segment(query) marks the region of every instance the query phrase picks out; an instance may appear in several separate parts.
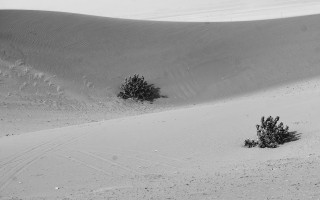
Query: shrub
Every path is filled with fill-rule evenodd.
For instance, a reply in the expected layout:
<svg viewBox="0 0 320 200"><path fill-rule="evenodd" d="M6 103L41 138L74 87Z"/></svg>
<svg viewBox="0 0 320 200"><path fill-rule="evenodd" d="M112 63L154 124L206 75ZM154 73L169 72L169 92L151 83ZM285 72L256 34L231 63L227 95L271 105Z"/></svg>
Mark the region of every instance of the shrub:
<svg viewBox="0 0 320 200"><path fill-rule="evenodd" d="M125 99L127 99L131 98L138 101L148 101L152 102L154 99L159 98L161 97L159 93L160 88L155 88L153 84L149 84L145 81L143 76L140 77L137 73L132 77L126 78L120 88L122 90L118 95L118 97Z"/></svg>
<svg viewBox="0 0 320 200"><path fill-rule="evenodd" d="M289 132L289 128L288 126L284 127L282 122L278 124L277 124L280 118L278 116L274 118L270 116L266 119L266 121L264 117L261 118L261 125L256 125L258 139L256 140L251 140L249 139L245 140L245 142L244 146L248 147L250 148L258 145L261 148L274 148L278 147L278 145L285 143L288 139L292 139L296 136L291 134L294 134Z"/></svg>
<svg viewBox="0 0 320 200"><path fill-rule="evenodd" d="M254 147L258 145L258 142L255 140L250 139L246 139L244 143L244 146L248 147L249 148L250 148Z"/></svg>

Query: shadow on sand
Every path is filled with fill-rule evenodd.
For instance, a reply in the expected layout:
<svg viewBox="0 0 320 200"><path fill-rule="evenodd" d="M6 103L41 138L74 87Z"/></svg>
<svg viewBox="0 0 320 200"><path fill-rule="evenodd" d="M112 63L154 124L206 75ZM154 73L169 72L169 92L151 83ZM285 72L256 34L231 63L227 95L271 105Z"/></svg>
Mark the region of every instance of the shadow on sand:
<svg viewBox="0 0 320 200"><path fill-rule="evenodd" d="M303 133L299 133L296 131L290 131L292 132L288 132L288 134L284 139L283 145L285 143L287 143L299 140L301 138L301 134Z"/></svg>

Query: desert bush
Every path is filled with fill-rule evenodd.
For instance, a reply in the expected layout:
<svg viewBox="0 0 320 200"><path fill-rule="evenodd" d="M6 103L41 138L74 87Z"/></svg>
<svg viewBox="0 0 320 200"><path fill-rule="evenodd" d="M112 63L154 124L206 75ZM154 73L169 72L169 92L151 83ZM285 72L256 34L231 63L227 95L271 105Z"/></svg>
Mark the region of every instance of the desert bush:
<svg viewBox="0 0 320 200"><path fill-rule="evenodd" d="M255 140L250 139L246 139L244 143L244 146L248 147L249 148L250 148L254 147L258 145L258 142Z"/></svg>
<svg viewBox="0 0 320 200"><path fill-rule="evenodd" d="M126 78L120 88L121 92L117 96L123 99L128 99L130 98L139 101L148 101L152 102L154 99L159 98L161 97L159 93L160 89L153 86L155 85L151 84L150 84L145 81L143 76L140 77L137 73L132 77Z"/></svg>
<svg viewBox="0 0 320 200"><path fill-rule="evenodd" d="M278 124L277 124L280 118L278 116L274 118L270 116L266 119L263 116L261 119L261 123L260 125L256 125L258 139L256 140L251 140L249 139L245 140L245 142L244 146L251 148L251 147L258 146L261 148L274 148L279 147L277 146L284 143L289 140L287 139L291 139L295 136L291 134L294 134L289 132L289 128L288 126L284 127L282 122Z"/></svg>

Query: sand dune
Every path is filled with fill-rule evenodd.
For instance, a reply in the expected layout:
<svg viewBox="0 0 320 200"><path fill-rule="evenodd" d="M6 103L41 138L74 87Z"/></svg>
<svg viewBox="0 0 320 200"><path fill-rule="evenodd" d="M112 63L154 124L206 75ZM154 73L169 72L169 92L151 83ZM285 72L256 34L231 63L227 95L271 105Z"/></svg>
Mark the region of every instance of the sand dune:
<svg viewBox="0 0 320 200"><path fill-rule="evenodd" d="M296 92L285 94L282 90L274 90L229 102L131 117L38 132L3 138L0 141L0 165L1 169L0 192L5 199L17 198L28 199L101 199L109 198L120 199L163 199L167 198L180 199L263 199L271 198L288 199L317 199L319 195L319 130L318 115L320 95L319 80L291 87L298 88ZM301 135L301 139L287 144L276 149L247 149L241 146L244 138L255 136L255 125L262 115L280 115L282 120Z"/></svg>
<svg viewBox="0 0 320 200"><path fill-rule="evenodd" d="M320 28L318 24L319 15L284 19L249 22L227 23L184 23L150 22L110 19L62 13L27 11L1 11L1 58L10 61L22 60L26 64L41 72L48 74L64 81L65 87L79 93L79 85L88 87L93 94L102 97L111 96L117 93L120 84L126 76L136 73L143 74L147 80L159 86L163 94L170 97L169 102L179 104L199 102L206 102L236 95L240 95L310 77L319 75L319 55L320 43L318 39Z"/></svg>
<svg viewBox="0 0 320 200"><path fill-rule="evenodd" d="M2 10L0 14L0 103L2 133L24 134L0 138L0 199L199 199L319 199L319 192L319 107L320 93L319 66L320 60L319 15L247 22L203 23L154 22L117 19L54 12ZM284 122L300 135L300 140L286 144L276 149L247 149L242 147L243 139L255 136L255 125L263 115L279 115ZM135 73L143 74L149 82L161 88L161 94L169 96L150 104L141 104L120 100L115 96L124 77ZM153 111L161 111L172 108L170 111L136 115Z"/></svg>
<svg viewBox="0 0 320 200"><path fill-rule="evenodd" d="M47 0L34 0L30 1L20 0L2 0L0 9L13 9L36 10L58 11L108 17L143 20L174 21L204 22L225 21L242 21L280 18L318 14L320 10L320 4L318 0L239 0L235 1L229 0L205 0L195 1L173 0L152 1L144 0L122 0L118 1L106 0L70 0L66 1L58 0L53 1Z"/></svg>

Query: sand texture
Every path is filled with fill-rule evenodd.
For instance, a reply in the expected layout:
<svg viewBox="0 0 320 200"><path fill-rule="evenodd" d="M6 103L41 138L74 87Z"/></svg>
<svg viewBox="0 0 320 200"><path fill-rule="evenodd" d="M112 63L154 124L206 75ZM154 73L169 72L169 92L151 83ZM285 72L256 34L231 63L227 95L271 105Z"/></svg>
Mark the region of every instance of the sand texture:
<svg viewBox="0 0 320 200"><path fill-rule="evenodd" d="M236 0L200 0L196 1L174 0L148 1L150 0L122 0L118 1L106 0L70 0L66 1L62 0L34 0L30 1L20 0L1 0L1 5L0 9L14 9L35 10L58 11L116 18L120 18L141 20L164 21L200 22L205 22L248 21L266 19L286 18L296 16L302 16L320 13L320 2L317 0Z"/></svg>
<svg viewBox="0 0 320 200"><path fill-rule="evenodd" d="M313 15L269 20L238 22L163 22L117 19L65 13L37 11L0 10L0 200L15 200L62 199L66 200L109 199L195 199L320 199L320 193L320 103L320 15ZM256 137L255 126L262 116L277 116L296 133L298 140L283 145L275 149L243 148L243 140ZM135 73L144 75L147 81L156 85L167 98L158 99L151 104L122 100L116 97L124 78Z"/></svg>

